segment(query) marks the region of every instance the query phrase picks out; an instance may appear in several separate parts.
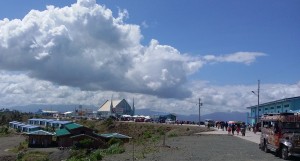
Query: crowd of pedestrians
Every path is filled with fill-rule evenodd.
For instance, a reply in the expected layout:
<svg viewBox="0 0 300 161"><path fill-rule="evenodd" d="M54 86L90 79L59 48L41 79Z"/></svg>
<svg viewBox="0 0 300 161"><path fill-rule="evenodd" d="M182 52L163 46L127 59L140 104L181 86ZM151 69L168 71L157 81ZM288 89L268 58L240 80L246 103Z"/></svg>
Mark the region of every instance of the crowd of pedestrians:
<svg viewBox="0 0 300 161"><path fill-rule="evenodd" d="M220 122L216 122L216 126L218 129L222 129L224 131L228 131L228 134L231 135L235 135L235 131L237 135L242 134L242 136L245 136L246 131L247 127L245 123L243 122L230 122L218 121Z"/></svg>

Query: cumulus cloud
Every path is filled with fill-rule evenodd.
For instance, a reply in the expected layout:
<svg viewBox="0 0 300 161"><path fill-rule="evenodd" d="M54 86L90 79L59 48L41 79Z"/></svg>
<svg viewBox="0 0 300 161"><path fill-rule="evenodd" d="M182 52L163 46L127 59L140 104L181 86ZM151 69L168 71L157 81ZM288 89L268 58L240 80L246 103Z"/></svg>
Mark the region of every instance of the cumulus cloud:
<svg viewBox="0 0 300 161"><path fill-rule="evenodd" d="M139 43L142 37L139 25L127 24L123 22L123 18L128 18L128 12L120 9L118 18L113 17L111 10L97 4L95 0L78 0L77 3L67 7L59 8L52 6L47 6L47 10L41 11L33 10L28 13L22 20L18 19L11 20L5 19L0 22L0 68L5 70L18 71L26 71L31 77L39 79L46 80L62 85L77 87L83 90L105 90L126 91L153 94L163 97L185 97L191 94L183 87L187 74L195 71L201 66L200 61L182 54L172 47L160 45L157 40L152 40L149 46L144 46ZM177 95L173 93L182 93Z"/></svg>
<svg viewBox="0 0 300 161"><path fill-rule="evenodd" d="M180 53L177 49L171 46L159 44L158 40L152 39L148 46L140 43L143 36L141 33L140 26L132 24L126 24L123 20L129 17L127 10L119 10L118 17L114 17L111 10L101 5L97 4L95 0L78 0L77 3L61 8L49 5L45 11L32 10L22 19L15 19L11 20L7 19L0 20L0 69L8 71L13 71L24 72L29 76L37 80L43 80L51 82L60 86L66 86L78 88L84 91L95 91L100 90L105 91L130 92L154 95L159 97L168 98L186 98L192 95L191 91L186 87L187 77L197 71L207 62L235 62L249 64L255 61L256 57L265 55L262 53L252 53L242 52L221 56L207 55L204 59ZM14 89L17 87L11 86L7 91L18 93L23 93L22 88ZM67 93L60 95L64 97Z"/></svg>
<svg viewBox="0 0 300 161"><path fill-rule="evenodd" d="M224 55L219 56L211 55L207 55L203 57L204 60L208 62L226 62L243 63L249 65L255 61L257 57L266 56L266 54L265 53L257 52L236 52L236 53Z"/></svg>

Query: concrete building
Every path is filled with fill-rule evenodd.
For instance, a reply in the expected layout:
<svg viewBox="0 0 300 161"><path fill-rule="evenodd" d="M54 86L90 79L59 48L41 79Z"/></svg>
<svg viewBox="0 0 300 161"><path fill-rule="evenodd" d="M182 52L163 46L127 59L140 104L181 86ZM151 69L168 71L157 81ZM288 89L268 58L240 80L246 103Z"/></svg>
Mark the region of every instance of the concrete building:
<svg viewBox="0 0 300 161"><path fill-rule="evenodd" d="M258 113L257 112L257 105L251 106L246 108L250 110L250 112L248 116L248 123L253 124L255 123L256 117L258 115L258 118L264 114L276 113L289 112L300 112L300 96L296 97L286 98L278 100L260 104L258 109Z"/></svg>
<svg viewBox="0 0 300 161"><path fill-rule="evenodd" d="M98 110L98 114L101 118L102 117L106 118L110 116L115 116L117 117L123 115L131 115L131 117L134 113L134 111L125 99L121 99L123 100L110 100L112 101L107 100Z"/></svg>

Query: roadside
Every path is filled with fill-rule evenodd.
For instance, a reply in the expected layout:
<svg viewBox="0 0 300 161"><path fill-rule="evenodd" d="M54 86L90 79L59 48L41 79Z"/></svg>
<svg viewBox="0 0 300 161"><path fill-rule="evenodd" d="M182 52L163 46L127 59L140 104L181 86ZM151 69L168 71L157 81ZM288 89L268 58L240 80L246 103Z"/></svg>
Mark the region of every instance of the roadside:
<svg viewBox="0 0 300 161"><path fill-rule="evenodd" d="M241 133L238 135L237 135L236 131L234 136L237 137L259 144L260 140L260 137L261 133L259 132L258 131L255 135L253 131L246 131L246 133L245 136L242 136ZM211 128L209 128L214 130L212 131L203 132L199 133L196 133L196 135L228 135L228 134L228 132L224 130L215 128ZM229 135L233 135L231 134L229 134Z"/></svg>

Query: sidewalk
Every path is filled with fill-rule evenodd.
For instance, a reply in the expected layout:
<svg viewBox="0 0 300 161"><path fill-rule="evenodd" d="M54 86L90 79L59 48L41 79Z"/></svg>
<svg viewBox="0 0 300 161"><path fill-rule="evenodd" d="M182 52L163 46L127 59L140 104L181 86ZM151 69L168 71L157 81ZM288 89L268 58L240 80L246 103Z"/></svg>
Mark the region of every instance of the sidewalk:
<svg viewBox="0 0 300 161"><path fill-rule="evenodd" d="M253 131L248 131L247 129L245 136L242 136L242 134L237 135L236 131L234 136L237 137L253 142L259 144L260 140L260 136L261 134L262 133L258 132L255 134L254 135ZM228 132L226 131L224 131L220 129L214 128L210 128L215 130L213 131L205 132L197 133L195 134L202 135L215 135L213 134L220 135L228 135Z"/></svg>

